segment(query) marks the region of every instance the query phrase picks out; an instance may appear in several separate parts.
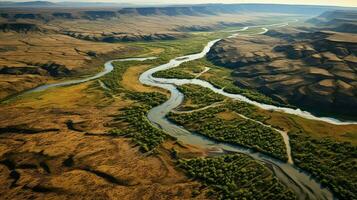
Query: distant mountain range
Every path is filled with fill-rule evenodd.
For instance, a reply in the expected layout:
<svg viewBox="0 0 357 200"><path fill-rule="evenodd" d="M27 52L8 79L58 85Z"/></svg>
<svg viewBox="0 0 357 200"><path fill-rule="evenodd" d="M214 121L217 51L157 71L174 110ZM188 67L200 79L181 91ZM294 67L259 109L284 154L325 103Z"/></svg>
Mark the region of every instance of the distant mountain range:
<svg viewBox="0 0 357 200"><path fill-rule="evenodd" d="M96 2L57 2L55 3L47 1L17 2L8 2L0 2L0 8L1 10L0 17L10 19L8 20L25 19L39 19L48 21L55 18L68 19L81 18L94 20L105 18L105 19L118 17L122 15L139 15L146 16L155 15L178 16L218 15L223 14L235 14L248 12L282 13L304 15L312 17L317 16L325 12L331 12L334 10L352 10L357 11L357 8L351 8L331 6L292 5L280 4L205 4L183 5L155 5L155 6L127 4ZM37 8L46 8L53 9L49 12L41 12L41 9L34 9ZM56 8L82 8L80 9L66 9L66 11L60 11ZM321 16L320 19L316 18L316 21L321 20Z"/></svg>
<svg viewBox="0 0 357 200"><path fill-rule="evenodd" d="M357 10L336 10L332 11L329 11L325 12L317 17L311 19L307 21L307 22L311 23L320 27L327 28L334 31L352 33L357 33Z"/></svg>
<svg viewBox="0 0 357 200"><path fill-rule="evenodd" d="M143 3L139 5L140 4L128 3L121 3L103 2L97 1L99 2L87 2L65 1L61 2L39 1L18 2L8 1L0 2L0 7L150 7L166 7L171 5L169 4L159 4L161 5L147 4ZM335 6L326 6L304 5L297 5L275 4L200 4L200 6L209 7L213 8L213 10L222 10L223 7L225 11L234 11L254 8L254 10L267 11L269 10L273 12L277 11L281 12L285 9L291 10L291 12L301 11L306 8L308 13L314 10L326 9L330 9L342 8ZM192 6L194 5L189 5L174 5L174 7L183 7Z"/></svg>
<svg viewBox="0 0 357 200"><path fill-rule="evenodd" d="M117 3L101 2L74 2L76 1L70 2L55 2L57 3L46 1L40 1L20 2L16 2L7 1L3 2L0 2L0 7L126 7L134 5L132 4L121 4Z"/></svg>

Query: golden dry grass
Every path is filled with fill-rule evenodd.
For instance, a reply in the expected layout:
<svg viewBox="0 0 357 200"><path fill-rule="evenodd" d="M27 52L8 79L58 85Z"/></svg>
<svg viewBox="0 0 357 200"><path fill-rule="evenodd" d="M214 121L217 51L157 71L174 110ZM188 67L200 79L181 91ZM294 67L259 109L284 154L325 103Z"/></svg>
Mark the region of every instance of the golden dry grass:
<svg viewBox="0 0 357 200"><path fill-rule="evenodd" d="M104 54L115 51L123 50L125 45L116 43L116 44L86 41L77 39L61 34L45 34L36 32L32 33L24 34L10 32L8 33L0 33L0 41L3 47L11 50L0 52L0 66L9 66L13 67L20 66L27 66L23 63L36 64L45 64L49 62L54 62L61 65L65 65L70 70L81 68L89 61L94 59L86 54L90 51L98 52L96 54ZM86 70L88 70L90 66L86 66Z"/></svg>
<svg viewBox="0 0 357 200"><path fill-rule="evenodd" d="M320 138L325 137L331 137L339 141L350 142L355 145L357 144L357 125L335 125L328 123L320 121L311 120L288 114L277 112L264 111L260 110L259 112L272 118L266 121L268 123L286 131L297 130L301 129L312 136Z"/></svg>
<svg viewBox="0 0 357 200"><path fill-rule="evenodd" d="M221 112L217 114L217 118L218 117L221 119L225 120L230 121L239 117L235 112L231 111L223 111L225 112Z"/></svg>
<svg viewBox="0 0 357 200"><path fill-rule="evenodd" d="M10 188L11 183L10 172L4 165L0 165L0 190L2 197L10 199L23 199L35 195L40 198L47 199L77 199L81 198L96 199L191 199L191 191L198 190L201 185L197 182L188 179L182 171L177 170L170 155L171 148L178 149L186 155L203 155L200 149L179 145L173 141L167 141L158 150L158 154L151 156L145 156L127 138L112 137L105 134L113 122L112 116L116 114L120 108L129 106L132 102L121 99L106 98L103 92L92 82L61 88L55 88L47 91L29 95L5 105L1 105L0 128L15 126L25 129L32 129L44 130L50 128L54 130L32 134L10 133L2 133L0 148L0 160L9 159L17 165L24 164L33 164L37 169L15 169L21 175L15 187ZM34 192L29 188L49 188L51 192ZM66 125L68 120L73 121L76 131ZM70 156L74 162L69 165L63 164ZM205 191L194 199L205 199ZM40 166L48 166L50 173L46 172ZM107 104L103 107L97 105ZM26 184L27 189L23 189Z"/></svg>
<svg viewBox="0 0 357 200"><path fill-rule="evenodd" d="M183 26L199 25L206 26L216 25L218 23L223 21L229 23L244 22L254 20L268 15L272 16L274 14L266 14L252 13L248 14L244 13L245 14L229 14L205 16L175 16L165 17L157 15L149 16L122 16L118 19L105 20L101 20L91 21L83 19L77 20L60 20L52 21L51 25L55 28L59 27L76 32L83 33L91 33L98 34L116 32L134 33L147 34L165 32L172 32L176 28Z"/></svg>
<svg viewBox="0 0 357 200"><path fill-rule="evenodd" d="M134 66L127 69L123 75L121 83L122 86L126 89L138 92L159 92L169 95L168 91L158 88L146 86L140 83L139 78L141 73L142 73L150 68L150 66L146 65L141 65L137 66Z"/></svg>
<svg viewBox="0 0 357 200"><path fill-rule="evenodd" d="M90 85L94 82L89 82L81 84L66 87L52 88L42 92L37 92L26 95L20 98L16 101L12 103L14 107L20 107L43 108L53 107L62 108L70 108L82 106L85 107L89 107L99 105L102 103L105 103L106 100L104 94L100 90L90 89Z"/></svg>
<svg viewBox="0 0 357 200"><path fill-rule="evenodd" d="M71 72L65 76L75 76L85 74L92 74L102 70L102 66L105 61L115 58L126 53L130 53L133 49L123 44L116 44L96 42L92 42L83 40L79 40L62 34L46 33L40 33L36 32L27 34L10 32L4 33L0 31L0 42L1 46L0 57L0 69L4 67L16 68L17 67L35 67L39 68L48 63L54 63L58 65L62 65ZM1 75L0 84L0 99L7 97L20 92L54 80L52 76L43 69L41 74L26 74L11 75L7 74ZM94 57L88 56L88 52L96 52L98 56Z"/></svg>

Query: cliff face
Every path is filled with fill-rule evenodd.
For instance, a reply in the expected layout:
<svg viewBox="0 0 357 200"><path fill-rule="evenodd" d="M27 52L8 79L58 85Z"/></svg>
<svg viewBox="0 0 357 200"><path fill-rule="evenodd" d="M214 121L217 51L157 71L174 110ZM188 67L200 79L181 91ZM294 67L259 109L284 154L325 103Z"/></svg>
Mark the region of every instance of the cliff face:
<svg viewBox="0 0 357 200"><path fill-rule="evenodd" d="M186 37L187 35L183 33L168 32L162 33L143 34L125 33L116 32L108 34L87 34L72 32L68 31L70 32L65 32L65 34L74 38L91 41L96 41L112 43L119 42L125 42L144 41L165 40L173 40Z"/></svg>
<svg viewBox="0 0 357 200"><path fill-rule="evenodd" d="M35 24L27 23L1 23L0 26L0 31L7 32L11 31L20 32L38 31L41 29Z"/></svg>
<svg viewBox="0 0 357 200"><path fill-rule="evenodd" d="M251 38L240 38L223 40L217 43L208 54L207 58L217 65L228 67L234 69L233 75L236 81L237 86L256 89L277 100L281 101L319 112L330 112L357 117L357 112L350 112L357 109L357 77L356 73L357 69L357 41L355 36L347 34L328 32L318 32L318 36L324 36L317 39L306 33L302 34L291 35L290 40L293 42L288 42L285 38L262 36Z"/></svg>

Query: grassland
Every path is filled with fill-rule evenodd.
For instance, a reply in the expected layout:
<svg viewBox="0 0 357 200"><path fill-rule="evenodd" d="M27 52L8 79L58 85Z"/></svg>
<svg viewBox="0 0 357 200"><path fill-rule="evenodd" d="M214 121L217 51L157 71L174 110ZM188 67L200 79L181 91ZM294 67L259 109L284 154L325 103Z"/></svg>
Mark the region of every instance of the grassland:
<svg viewBox="0 0 357 200"><path fill-rule="evenodd" d="M182 199L191 198L191 191L201 189L201 184L186 177L181 170L177 170L164 148L157 148L156 154L145 157L133 143L134 137L120 137L108 134L111 128L125 130L125 126L119 126L114 119L118 114L118 109L130 108L135 102L118 96L108 97L96 81L87 83L67 87L55 88L42 92L32 94L8 104L1 105L0 126L1 130L0 139L0 169L1 197L12 199L25 199L31 196L47 199L52 198L54 194L61 199L105 199L109 196L120 199L157 198L167 199L173 196ZM140 190L145 191L144 195L132 191ZM168 142L164 144L174 146L175 142ZM14 178L13 174L20 175L18 179ZM190 152L190 148L186 148L182 151ZM14 164L8 168L6 163ZM204 190L201 195L205 196ZM6 131L7 127L10 132Z"/></svg>

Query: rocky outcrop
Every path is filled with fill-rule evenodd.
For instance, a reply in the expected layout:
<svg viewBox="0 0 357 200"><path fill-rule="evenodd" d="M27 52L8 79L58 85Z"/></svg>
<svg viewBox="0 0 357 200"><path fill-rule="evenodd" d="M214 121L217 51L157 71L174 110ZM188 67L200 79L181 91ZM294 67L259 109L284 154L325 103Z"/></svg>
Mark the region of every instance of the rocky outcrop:
<svg viewBox="0 0 357 200"><path fill-rule="evenodd" d="M113 11L108 11L102 10L100 11L85 11L83 15L83 18L86 18L91 20L102 19L107 19L112 18L117 16L117 13Z"/></svg>
<svg viewBox="0 0 357 200"><path fill-rule="evenodd" d="M45 69L51 76L56 77L61 77L70 75L71 71L64 66L56 63L47 63L42 65L41 64L41 68Z"/></svg>
<svg viewBox="0 0 357 200"><path fill-rule="evenodd" d="M246 12L268 12L290 13L301 14L316 15L327 10L327 9L322 7L306 6L276 5L278 4L266 4L262 5L256 4L231 4L227 5L223 4L207 4L205 5L183 6L154 7L125 8L119 10L120 15L121 14L142 15L146 16L151 15L167 15L171 16L184 15L209 15L228 14Z"/></svg>
<svg viewBox="0 0 357 200"><path fill-rule="evenodd" d="M280 45L275 47L274 50L278 52L285 52L288 58L293 59L298 59L307 57L317 53L315 49L309 45L305 44L301 44L297 43L299 44Z"/></svg>
<svg viewBox="0 0 357 200"><path fill-rule="evenodd" d="M187 15L191 16L203 14L211 14L209 15L215 14L211 11L210 11L209 7L201 6L186 6L188 7L182 6L179 6L175 7L152 7L132 8L124 8L118 11L121 14L130 14L147 16L152 15L165 15L170 16Z"/></svg>
<svg viewBox="0 0 357 200"><path fill-rule="evenodd" d="M357 21L356 19L356 23L344 23L340 25L333 29L334 30L340 32L353 33L357 33Z"/></svg>
<svg viewBox="0 0 357 200"><path fill-rule="evenodd" d="M214 27L210 26L193 25L191 26L180 26L174 29L174 31L185 32L198 32L211 31L215 29Z"/></svg>
<svg viewBox="0 0 357 200"><path fill-rule="evenodd" d="M276 56L273 52L266 52L261 50L257 48L246 50L245 47L240 48L234 45L229 44L233 41L230 39L226 39L216 43L211 49L207 55L208 59L217 65L233 68L235 68L261 63L273 61Z"/></svg>
<svg viewBox="0 0 357 200"><path fill-rule="evenodd" d="M31 31L40 31L40 29L36 24L26 23L4 23L0 24L0 30L4 32L15 31L15 32L24 33Z"/></svg>
<svg viewBox="0 0 357 200"><path fill-rule="evenodd" d="M24 67L0 67L0 74L18 75L31 74L46 75L47 73L47 71L39 67L35 66L28 66Z"/></svg>
<svg viewBox="0 0 357 200"><path fill-rule="evenodd" d="M65 34L75 38L80 39L91 41L98 41L111 43L120 42L125 42L144 41L165 40L173 40L186 37L187 36L183 33L173 33L175 32L167 33L162 33L144 34L122 33L105 34L99 35L85 35L81 33L69 32L65 32Z"/></svg>
<svg viewBox="0 0 357 200"><path fill-rule="evenodd" d="M42 75L49 75L55 77L63 77L67 76L71 74L71 71L68 69L63 65L58 64L54 63L48 63L44 64L40 64L39 66L33 66L29 65L21 67L1 67L0 65L0 74L17 75L33 74Z"/></svg>
<svg viewBox="0 0 357 200"><path fill-rule="evenodd" d="M0 13L0 17L5 18L9 18L9 14L7 13Z"/></svg>
<svg viewBox="0 0 357 200"><path fill-rule="evenodd" d="M74 19L74 15L73 17L72 13L64 12L56 12L51 15L56 18L70 19Z"/></svg>
<svg viewBox="0 0 357 200"><path fill-rule="evenodd" d="M21 13L13 15L13 18L16 19L41 19L42 17L42 15L41 14L25 13Z"/></svg>
<svg viewBox="0 0 357 200"><path fill-rule="evenodd" d="M294 40L295 36L291 34L286 33L282 31L273 30L269 30L265 35L267 35L271 37L274 37L283 39L288 41L291 42Z"/></svg>

